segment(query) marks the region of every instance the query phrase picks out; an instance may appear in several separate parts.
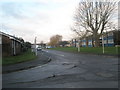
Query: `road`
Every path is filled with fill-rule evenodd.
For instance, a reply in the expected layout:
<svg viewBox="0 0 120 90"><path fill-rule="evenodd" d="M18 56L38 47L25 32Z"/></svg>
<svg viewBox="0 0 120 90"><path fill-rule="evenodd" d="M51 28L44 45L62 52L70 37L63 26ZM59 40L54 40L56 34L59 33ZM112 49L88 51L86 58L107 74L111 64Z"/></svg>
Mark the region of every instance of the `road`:
<svg viewBox="0 0 120 90"><path fill-rule="evenodd" d="M45 88L117 88L118 86L118 59L117 57L107 56L94 55L84 54L71 53L59 51L51 50L45 50L44 49L43 54L51 56L52 60L48 63L44 65L35 67L30 69L4 74L3 75L3 88Z"/></svg>

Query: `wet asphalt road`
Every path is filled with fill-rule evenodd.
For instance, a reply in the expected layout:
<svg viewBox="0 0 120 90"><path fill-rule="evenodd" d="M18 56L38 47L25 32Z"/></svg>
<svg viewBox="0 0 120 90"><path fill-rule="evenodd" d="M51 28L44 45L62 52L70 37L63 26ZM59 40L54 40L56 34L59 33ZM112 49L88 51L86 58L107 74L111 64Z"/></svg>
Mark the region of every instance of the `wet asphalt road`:
<svg viewBox="0 0 120 90"><path fill-rule="evenodd" d="M26 70L19 71L6 74L3 74L3 88L117 88L118 86L118 59L117 57L107 56L94 55L84 54L80 54L64 52L60 51L50 50L45 50L44 49L43 54L50 56L52 58L51 62L47 63L47 64Z"/></svg>

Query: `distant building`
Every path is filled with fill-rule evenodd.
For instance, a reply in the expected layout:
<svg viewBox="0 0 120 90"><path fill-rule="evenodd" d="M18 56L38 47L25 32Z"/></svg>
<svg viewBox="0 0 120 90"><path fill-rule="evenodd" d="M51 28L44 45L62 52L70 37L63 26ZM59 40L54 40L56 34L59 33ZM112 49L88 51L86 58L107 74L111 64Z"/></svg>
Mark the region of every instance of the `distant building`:
<svg viewBox="0 0 120 90"><path fill-rule="evenodd" d="M99 39L99 44L101 47L104 42L104 46L108 47L118 45L120 45L120 31L114 30L112 31L110 31L103 34L103 41L102 39L102 35ZM83 47L94 47L95 43L94 39L92 35L85 37L80 39L80 46ZM71 46L76 46L77 42L78 44L78 39L73 39L75 40L72 40Z"/></svg>
<svg viewBox="0 0 120 90"><path fill-rule="evenodd" d="M36 45L39 45L37 46L44 49L45 47L46 49L46 44L42 43Z"/></svg>
<svg viewBox="0 0 120 90"><path fill-rule="evenodd" d="M104 38L103 38L104 40L104 45L107 46L111 46L120 45L120 31L117 31L113 30L115 31L109 31L111 32L104 33L103 37L104 36Z"/></svg>
<svg viewBox="0 0 120 90"><path fill-rule="evenodd" d="M89 36L85 39L87 39L86 45L89 47L93 47L94 45L93 37L91 36Z"/></svg>
<svg viewBox="0 0 120 90"><path fill-rule="evenodd" d="M70 45L74 47L77 47L78 41L77 39L73 39L70 41Z"/></svg>
<svg viewBox="0 0 120 90"><path fill-rule="evenodd" d="M18 38L14 36L12 36L8 34L1 32L0 33L0 37L1 35L0 39L0 43L2 46L2 55L3 57L6 56L16 55L21 53L22 52L22 48L23 42Z"/></svg>
<svg viewBox="0 0 120 90"><path fill-rule="evenodd" d="M67 42L69 43L64 46L66 47L70 47L71 46L70 41Z"/></svg>
<svg viewBox="0 0 120 90"><path fill-rule="evenodd" d="M87 45L87 41L86 37L84 38L82 38L81 43L81 45L82 47L86 47Z"/></svg>

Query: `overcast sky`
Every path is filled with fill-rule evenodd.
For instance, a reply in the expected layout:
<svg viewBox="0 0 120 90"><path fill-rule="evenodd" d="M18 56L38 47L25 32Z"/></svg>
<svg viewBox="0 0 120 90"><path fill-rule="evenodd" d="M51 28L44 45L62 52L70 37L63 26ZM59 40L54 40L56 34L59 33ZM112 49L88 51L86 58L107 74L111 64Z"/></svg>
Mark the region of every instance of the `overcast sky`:
<svg viewBox="0 0 120 90"><path fill-rule="evenodd" d="M70 30L70 26L72 26L73 20L73 16L75 12L75 8L77 7L80 0L0 0L0 24L0 29L3 32L13 35L18 36L16 37L21 37L26 41L30 41L32 44L34 41L35 35L37 38L37 42L42 42L40 41L48 42L50 37L54 35L59 34L63 36L63 40L69 40L73 37L72 35L72 31Z"/></svg>

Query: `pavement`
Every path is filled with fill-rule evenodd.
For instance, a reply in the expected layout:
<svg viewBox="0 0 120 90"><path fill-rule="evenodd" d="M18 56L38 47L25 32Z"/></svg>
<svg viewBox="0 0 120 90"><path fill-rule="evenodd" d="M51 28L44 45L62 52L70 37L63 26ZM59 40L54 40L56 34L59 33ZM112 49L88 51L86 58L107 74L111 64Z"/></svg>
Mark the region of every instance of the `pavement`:
<svg viewBox="0 0 120 90"><path fill-rule="evenodd" d="M34 67L43 65L51 61L50 55L49 55L42 54L46 52L38 51L38 57L34 60L29 61L16 64L5 66L2 67L2 73L7 73L19 71L29 69Z"/></svg>

